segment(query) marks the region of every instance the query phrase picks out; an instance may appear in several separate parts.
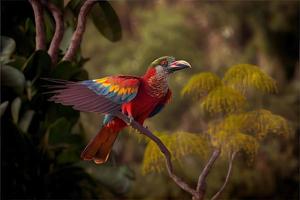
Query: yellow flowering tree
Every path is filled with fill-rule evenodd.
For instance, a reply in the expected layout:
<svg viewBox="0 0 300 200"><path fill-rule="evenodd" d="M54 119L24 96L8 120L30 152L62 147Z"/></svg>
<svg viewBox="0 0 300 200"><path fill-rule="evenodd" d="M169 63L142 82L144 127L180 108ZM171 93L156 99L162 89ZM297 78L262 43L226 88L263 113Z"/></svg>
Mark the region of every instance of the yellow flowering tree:
<svg viewBox="0 0 300 200"><path fill-rule="evenodd" d="M237 153L243 151L252 159L258 150L260 141L267 135L273 133L281 135L287 135L292 131L287 121L282 117L274 114L270 111L261 108L253 109L254 105L247 101L248 94L256 90L266 93L273 93L277 92L276 82L269 76L260 70L257 66L246 64L238 64L229 68L222 79L215 74L210 72L205 72L194 75L182 90L182 95L192 96L194 100L199 103L202 110L210 115L212 119L208 122L206 130L200 134L184 132L178 132L171 134L166 134L160 133L156 134L158 138L148 142L144 155L142 171L145 173L154 172L160 172L164 167L164 155L166 159L167 169L170 176L182 189L192 194L193 199L203 199L205 194L206 186L206 178L210 171L216 159L225 155L229 157L229 166L225 181L217 193L211 199L218 199L223 191L231 175L232 163ZM211 156L208 161L199 177L197 186L195 189L187 184L175 175L172 168L171 161L176 161L181 162L183 156L193 153L203 158L207 158L210 152Z"/></svg>

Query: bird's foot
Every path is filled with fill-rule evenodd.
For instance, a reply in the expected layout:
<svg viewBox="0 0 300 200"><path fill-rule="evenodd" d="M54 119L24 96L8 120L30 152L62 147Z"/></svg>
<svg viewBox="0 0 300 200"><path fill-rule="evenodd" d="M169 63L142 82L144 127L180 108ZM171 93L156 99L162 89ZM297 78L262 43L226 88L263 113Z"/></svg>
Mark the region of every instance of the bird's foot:
<svg viewBox="0 0 300 200"><path fill-rule="evenodd" d="M134 120L135 119L131 116L128 116L129 120L127 123L128 126L130 126Z"/></svg>

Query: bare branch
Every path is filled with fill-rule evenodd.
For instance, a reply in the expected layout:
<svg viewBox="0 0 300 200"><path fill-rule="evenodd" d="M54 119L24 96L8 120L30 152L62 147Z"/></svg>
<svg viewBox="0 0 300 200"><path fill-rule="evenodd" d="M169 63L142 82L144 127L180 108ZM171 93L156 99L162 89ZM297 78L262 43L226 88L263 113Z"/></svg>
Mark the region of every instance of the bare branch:
<svg viewBox="0 0 300 200"><path fill-rule="evenodd" d="M48 50L48 54L50 55L53 65L54 64L57 62L59 47L63 37L64 31L64 26L63 15L60 9L54 4L50 1L49 0L46 4L48 8L52 14L54 18L55 22L55 32L51 42L50 46Z"/></svg>
<svg viewBox="0 0 300 200"><path fill-rule="evenodd" d="M235 157L237 152L233 152L231 156L227 173L225 180L222 186L219 190L211 199L212 200L216 200L220 198L220 196L224 190L228 182L229 178L231 174L232 169L233 161Z"/></svg>
<svg viewBox="0 0 300 200"><path fill-rule="evenodd" d="M44 50L46 49L45 34L44 30L43 13L43 8L39 0L29 0L30 3L32 7L34 12L36 31L36 50Z"/></svg>
<svg viewBox="0 0 300 200"><path fill-rule="evenodd" d="M74 57L80 45L85 29L87 16L93 5L97 2L93 0L86 0L82 6L79 13L77 22L77 26L75 32L74 32L72 37L71 42L67 51L63 59L64 60L66 60L71 61Z"/></svg>
<svg viewBox="0 0 300 200"><path fill-rule="evenodd" d="M214 164L214 163L219 156L220 155L220 151L219 149L215 149L212 154L209 160L205 166L203 170L198 179L197 189L196 189L199 194L199 199L203 199L205 194L206 188L206 179L210 171Z"/></svg>
<svg viewBox="0 0 300 200"><path fill-rule="evenodd" d="M167 170L169 175L178 186L185 191L189 193L193 196L193 198L198 200L199 199L199 195L197 191L190 187L189 185L176 175L174 174L171 159L171 155L169 151L162 141L157 137L150 131L137 122L135 121L131 121L130 123L130 119L127 116L120 112L117 112L113 114L124 121L124 122L129 123L132 127L136 129L143 134L148 137L154 142L156 143L160 150L164 155L166 160L166 164Z"/></svg>

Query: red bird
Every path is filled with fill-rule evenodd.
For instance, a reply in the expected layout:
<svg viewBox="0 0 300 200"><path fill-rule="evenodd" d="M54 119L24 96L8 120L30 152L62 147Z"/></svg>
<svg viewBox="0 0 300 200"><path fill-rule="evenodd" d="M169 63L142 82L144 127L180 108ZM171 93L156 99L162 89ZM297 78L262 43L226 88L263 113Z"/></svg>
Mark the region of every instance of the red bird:
<svg viewBox="0 0 300 200"><path fill-rule="evenodd" d="M192 67L188 62L182 60L176 61L174 57L164 56L153 61L146 72L142 77L128 76L110 76L99 79L76 82L72 82L68 81L64 82L53 91L54 95L48 100L65 105L71 106L76 110L87 112L96 112L105 113L105 116L102 127L98 134L92 139L81 154L82 159L87 160L92 160L98 164L106 162L108 158L117 135L127 124L119 118L113 116L113 112L117 111L121 111L128 116L131 120L135 120L143 125L145 119L149 118L159 113L171 97L171 91L168 86L168 77L170 73L183 69Z"/></svg>

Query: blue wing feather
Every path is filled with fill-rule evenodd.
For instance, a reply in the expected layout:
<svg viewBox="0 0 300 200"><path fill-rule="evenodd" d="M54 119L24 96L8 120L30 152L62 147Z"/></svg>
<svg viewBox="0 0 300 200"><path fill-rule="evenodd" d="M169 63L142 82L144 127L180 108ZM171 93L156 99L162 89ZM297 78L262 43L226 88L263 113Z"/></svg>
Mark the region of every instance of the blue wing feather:
<svg viewBox="0 0 300 200"><path fill-rule="evenodd" d="M98 95L103 96L118 104L120 104L131 101L133 99L134 99L137 94L140 81L141 80L137 77L125 76L114 76L110 77L106 77L101 79L89 80L81 82L84 85L94 92ZM130 91L129 93L128 95L128 91ZM127 92L124 91L126 90Z"/></svg>
<svg viewBox="0 0 300 200"><path fill-rule="evenodd" d="M158 104L151 113L150 112L149 118L155 116L157 114L164 108L165 104Z"/></svg>
<svg viewBox="0 0 300 200"><path fill-rule="evenodd" d="M150 114L149 117L152 117L159 113L165 106L169 101L171 98L172 94L170 90L168 90L168 92L164 98L158 103Z"/></svg>

